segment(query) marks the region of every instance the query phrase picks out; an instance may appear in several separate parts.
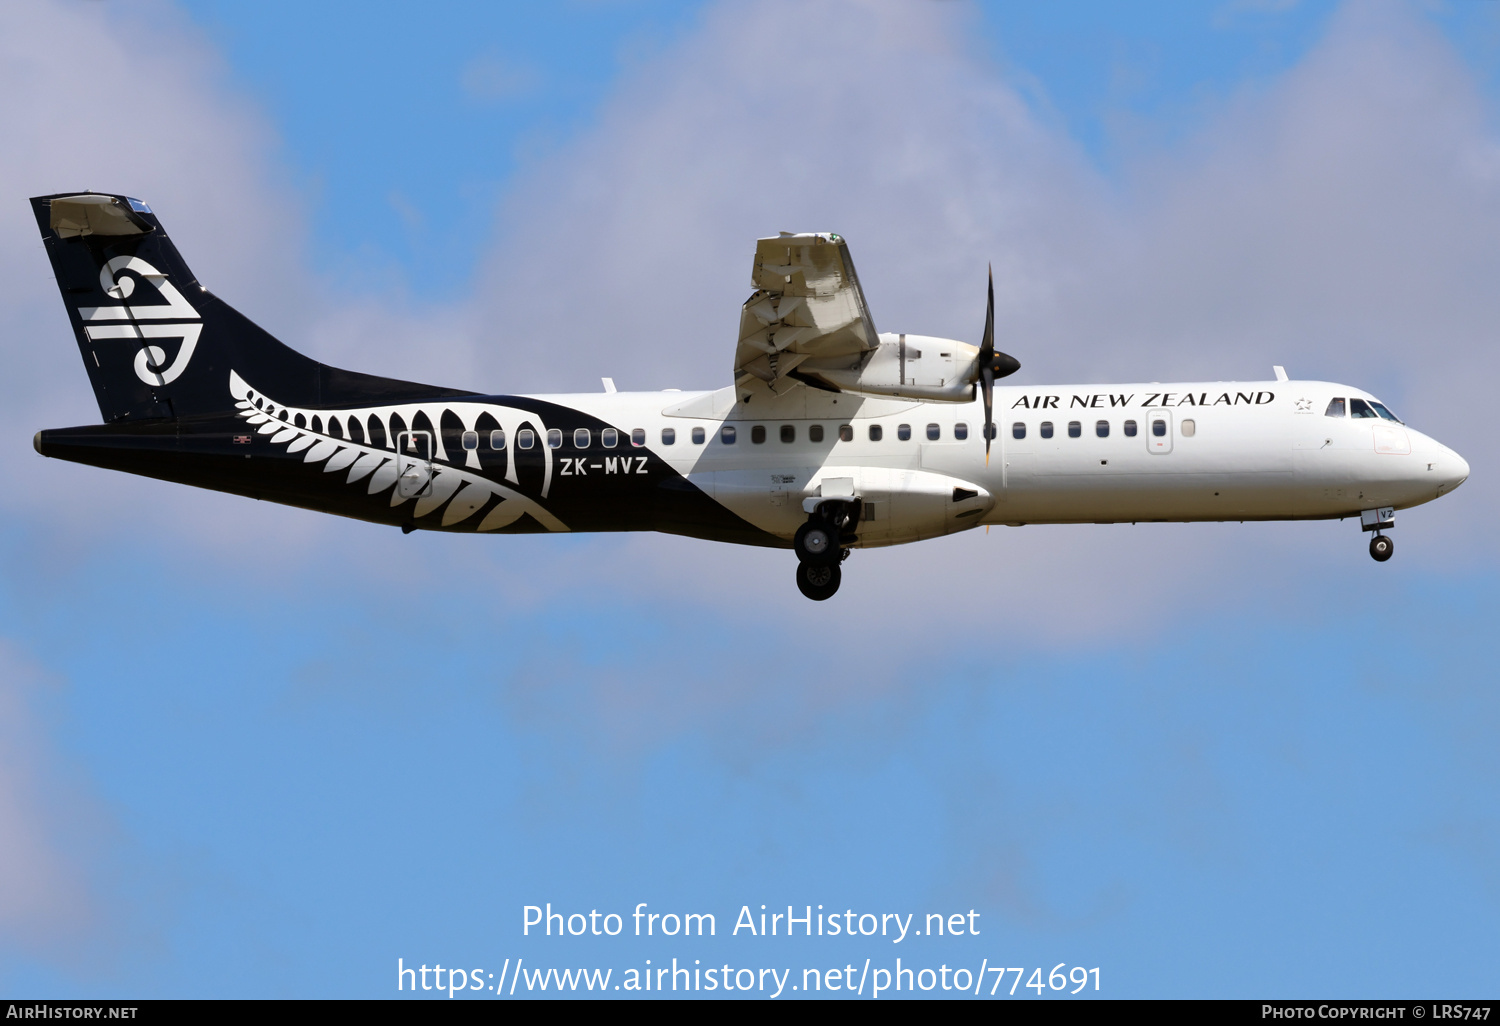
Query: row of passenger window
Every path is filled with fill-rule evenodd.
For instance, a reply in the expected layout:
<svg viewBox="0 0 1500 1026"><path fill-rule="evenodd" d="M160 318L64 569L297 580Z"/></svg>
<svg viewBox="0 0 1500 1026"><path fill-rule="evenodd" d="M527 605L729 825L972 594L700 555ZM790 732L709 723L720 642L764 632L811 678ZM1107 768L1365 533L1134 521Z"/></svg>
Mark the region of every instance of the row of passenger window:
<svg viewBox="0 0 1500 1026"><path fill-rule="evenodd" d="M1168 431L1168 423L1164 418L1151 421L1151 433L1157 437L1165 437ZM1094 426L1094 432L1099 439L1109 437L1111 430L1111 423L1106 420L1097 420ZM1014 422L1012 426L1012 436L1017 440L1027 438L1028 425L1023 422ZM1181 433L1186 437L1194 437L1196 428L1195 420L1187 419L1179 423ZM1080 421L1070 421L1067 425L1067 433L1069 438L1078 438L1082 436L1083 426ZM1055 429L1052 421L1042 421L1039 426L1040 437L1047 439L1054 437ZM1122 427L1124 436L1135 437L1138 433L1138 424L1134 419L1124 421Z"/></svg>
<svg viewBox="0 0 1500 1026"><path fill-rule="evenodd" d="M594 444L591 429L578 428L571 434L574 449L588 449ZM532 449L537 443L536 433L527 427L516 432L515 445L521 449ZM599 442L605 448L616 448L620 442L620 435L615 428L604 428L599 433ZM738 437L737 426L724 424L719 431L719 440L726 445L736 444ZM507 442L506 433L499 429L489 432L489 447L493 450L505 450ZM784 424L779 427L779 440L783 443L795 443L797 436L796 425ZM465 431L462 437L462 448L473 451L479 448L480 436L477 431ZM821 444L825 438L825 427L820 424L811 424L807 432L808 441ZM546 441L549 448L562 448L565 433L558 429L549 429ZM764 444L767 439L766 425L753 425L750 430L751 444ZM952 437L961 442L969 437L968 423L960 422L953 425ZM674 445L677 440L677 429L670 427L661 429L661 445ZM689 436L694 445L705 444L707 437L705 427L692 427ZM939 441L942 437L942 427L936 423L929 423L924 430L929 441ZM639 447L646 445L646 431L642 428L634 428L630 436L631 445ZM838 440L846 442L854 441L853 425L845 424L838 427ZM883 427L879 424L869 424L867 431L869 441L883 441ZM896 431L898 440L907 441L913 436L910 424L898 424Z"/></svg>
<svg viewBox="0 0 1500 1026"><path fill-rule="evenodd" d="M516 433L515 444L518 449L530 449L536 446L537 436L533 429L523 428ZM592 431L586 427L574 430L572 437L575 449L588 449L592 444ZM600 444L607 449L619 446L620 434L615 428L604 428L599 432ZM489 432L489 448L497 451L506 449L507 440L505 430L497 429ZM462 437L462 448L473 451L479 448L480 435L474 431L465 431ZM561 448L563 441L563 431L551 428L547 433L547 446L553 449ZM643 446L646 442L645 429L637 428L632 432L631 443L635 446Z"/></svg>

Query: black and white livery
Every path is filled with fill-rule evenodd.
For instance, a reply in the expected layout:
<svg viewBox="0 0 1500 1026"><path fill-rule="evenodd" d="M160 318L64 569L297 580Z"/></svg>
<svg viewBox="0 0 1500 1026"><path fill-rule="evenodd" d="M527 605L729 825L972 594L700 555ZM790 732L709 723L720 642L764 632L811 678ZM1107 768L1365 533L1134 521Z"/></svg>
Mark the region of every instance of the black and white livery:
<svg viewBox="0 0 1500 1026"><path fill-rule="evenodd" d="M1376 560L1389 559L1395 511L1435 499L1463 483L1470 468L1458 454L1407 426L1366 391L1335 383L1289 380L1279 366L1273 381L997 386L1020 365L994 346L993 285L980 344L876 330L845 241L832 233L789 234L758 240L729 386L713 391L617 392L553 395L487 395L340 370L319 363L283 345L197 282L148 205L129 197L85 192L31 200L104 423L38 432L34 447L49 456L412 529L484 533L653 530L796 551L798 587L811 599L827 599L839 588L842 563L853 549L910 542L991 524L1225 521L1360 518Z"/></svg>

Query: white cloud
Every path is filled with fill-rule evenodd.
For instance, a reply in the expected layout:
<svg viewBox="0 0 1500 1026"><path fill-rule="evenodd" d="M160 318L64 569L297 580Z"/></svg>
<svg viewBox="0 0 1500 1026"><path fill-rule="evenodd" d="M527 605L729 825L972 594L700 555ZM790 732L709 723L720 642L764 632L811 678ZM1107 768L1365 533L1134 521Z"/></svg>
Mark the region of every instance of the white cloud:
<svg viewBox="0 0 1500 1026"><path fill-rule="evenodd" d="M300 199L279 180L274 159L276 140L257 112L225 87L219 59L172 7L161 3L106 5L46 1L0 6L0 135L7 141L0 158L0 188L9 199L0 208L0 328L6 371L0 382L0 467L11 484L0 501L11 514L29 517L37 527L73 537L111 535L109 524L165 501L160 486L38 457L30 445L39 428L98 422L99 417L26 197L76 188L125 192L151 201L198 277L272 331L294 337L315 321L314 290L302 261ZM178 521L192 525L200 504Z"/></svg>
<svg viewBox="0 0 1500 1026"><path fill-rule="evenodd" d="M16 101L0 110L7 139L0 180L13 197L75 185L122 188L151 198L205 282L287 341L342 367L501 391L594 388L601 373L629 388L726 384L753 238L781 230L834 229L849 237L879 326L973 339L981 329L984 264L995 263L1002 345L1024 362L1019 381L1262 377L1272 363L1377 389L1413 422L1466 452L1476 477L1453 497L1407 516L1402 551L1450 567L1494 545L1467 524L1489 493L1486 400L1500 240L1496 140L1472 76L1436 32L1405 8L1350 5L1303 63L1277 80L1233 97L1186 143L1139 154L1121 182L1108 181L985 60L968 49L974 14L963 6L769 1L711 9L696 33L636 68L586 133L515 180L471 303L428 309L387 293L337 297L305 267L299 201L279 181L273 136L254 109L226 88L214 53L166 7L116 9L45 3L0 11L0 83ZM0 213L0 295L8 369L1 419L7 507L63 539L86 534L115 545L122 511L137 536L170 536L243 572L277 573L304 560L338 560L345 574L386 575L387 531L37 458L28 445L35 428L96 419L26 206ZM897 604L970 623L998 608L1028 630L1095 637L1132 628L1155 591L1132 603L1075 591L1079 578L1162 580L1142 570L1169 560L1184 569L1159 593L1194 602L1225 571L1326 569L1362 547L1356 532L1320 524L1272 527L1008 529L853 559L838 607L817 611L817 622L860 623L863 603ZM795 619L813 616L791 589L789 556L663 538L608 539L572 570L543 542L460 540L501 554L494 572L514 584L544 574L547 590L599 580L600 561L685 603L731 601L718 582L733 578ZM128 117L88 117L102 97L151 121L148 133ZM67 65L38 57L58 37L84 57Z"/></svg>

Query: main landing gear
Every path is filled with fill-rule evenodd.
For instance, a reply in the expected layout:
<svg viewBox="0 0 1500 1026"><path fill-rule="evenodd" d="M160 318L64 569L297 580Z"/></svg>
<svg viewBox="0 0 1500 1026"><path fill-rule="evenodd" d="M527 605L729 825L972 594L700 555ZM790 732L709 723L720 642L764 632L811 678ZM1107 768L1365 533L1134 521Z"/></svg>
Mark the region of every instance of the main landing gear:
<svg viewBox="0 0 1500 1026"><path fill-rule="evenodd" d="M1382 530L1392 528L1394 524L1394 507L1385 507L1377 509L1363 511L1361 515L1362 531L1373 532L1369 547L1371 557L1380 563L1389 560L1393 554L1394 548L1392 539L1382 534Z"/></svg>
<svg viewBox="0 0 1500 1026"><path fill-rule="evenodd" d="M836 594L841 582L841 563L849 554L848 545L857 540L853 530L859 519L861 501L855 500L821 502L804 525L799 528L794 538L793 546L798 558L797 585L804 596L815 601L824 601Z"/></svg>
<svg viewBox="0 0 1500 1026"><path fill-rule="evenodd" d="M814 601L823 601L835 594L841 583L841 570L838 563L817 563L799 562L797 569L797 584L803 595Z"/></svg>

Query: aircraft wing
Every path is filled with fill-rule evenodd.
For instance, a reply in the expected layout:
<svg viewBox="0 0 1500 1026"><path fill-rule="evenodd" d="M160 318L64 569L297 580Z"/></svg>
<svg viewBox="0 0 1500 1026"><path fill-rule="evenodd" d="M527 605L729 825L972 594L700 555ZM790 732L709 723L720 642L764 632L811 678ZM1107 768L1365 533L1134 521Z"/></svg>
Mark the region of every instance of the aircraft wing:
<svg viewBox="0 0 1500 1026"><path fill-rule="evenodd" d="M799 382L797 368L806 361L845 357L851 364L880 343L844 239L834 233L782 234L778 237L758 239L752 274L753 293L743 306L735 364L735 381L740 387L757 378L780 394Z"/></svg>

